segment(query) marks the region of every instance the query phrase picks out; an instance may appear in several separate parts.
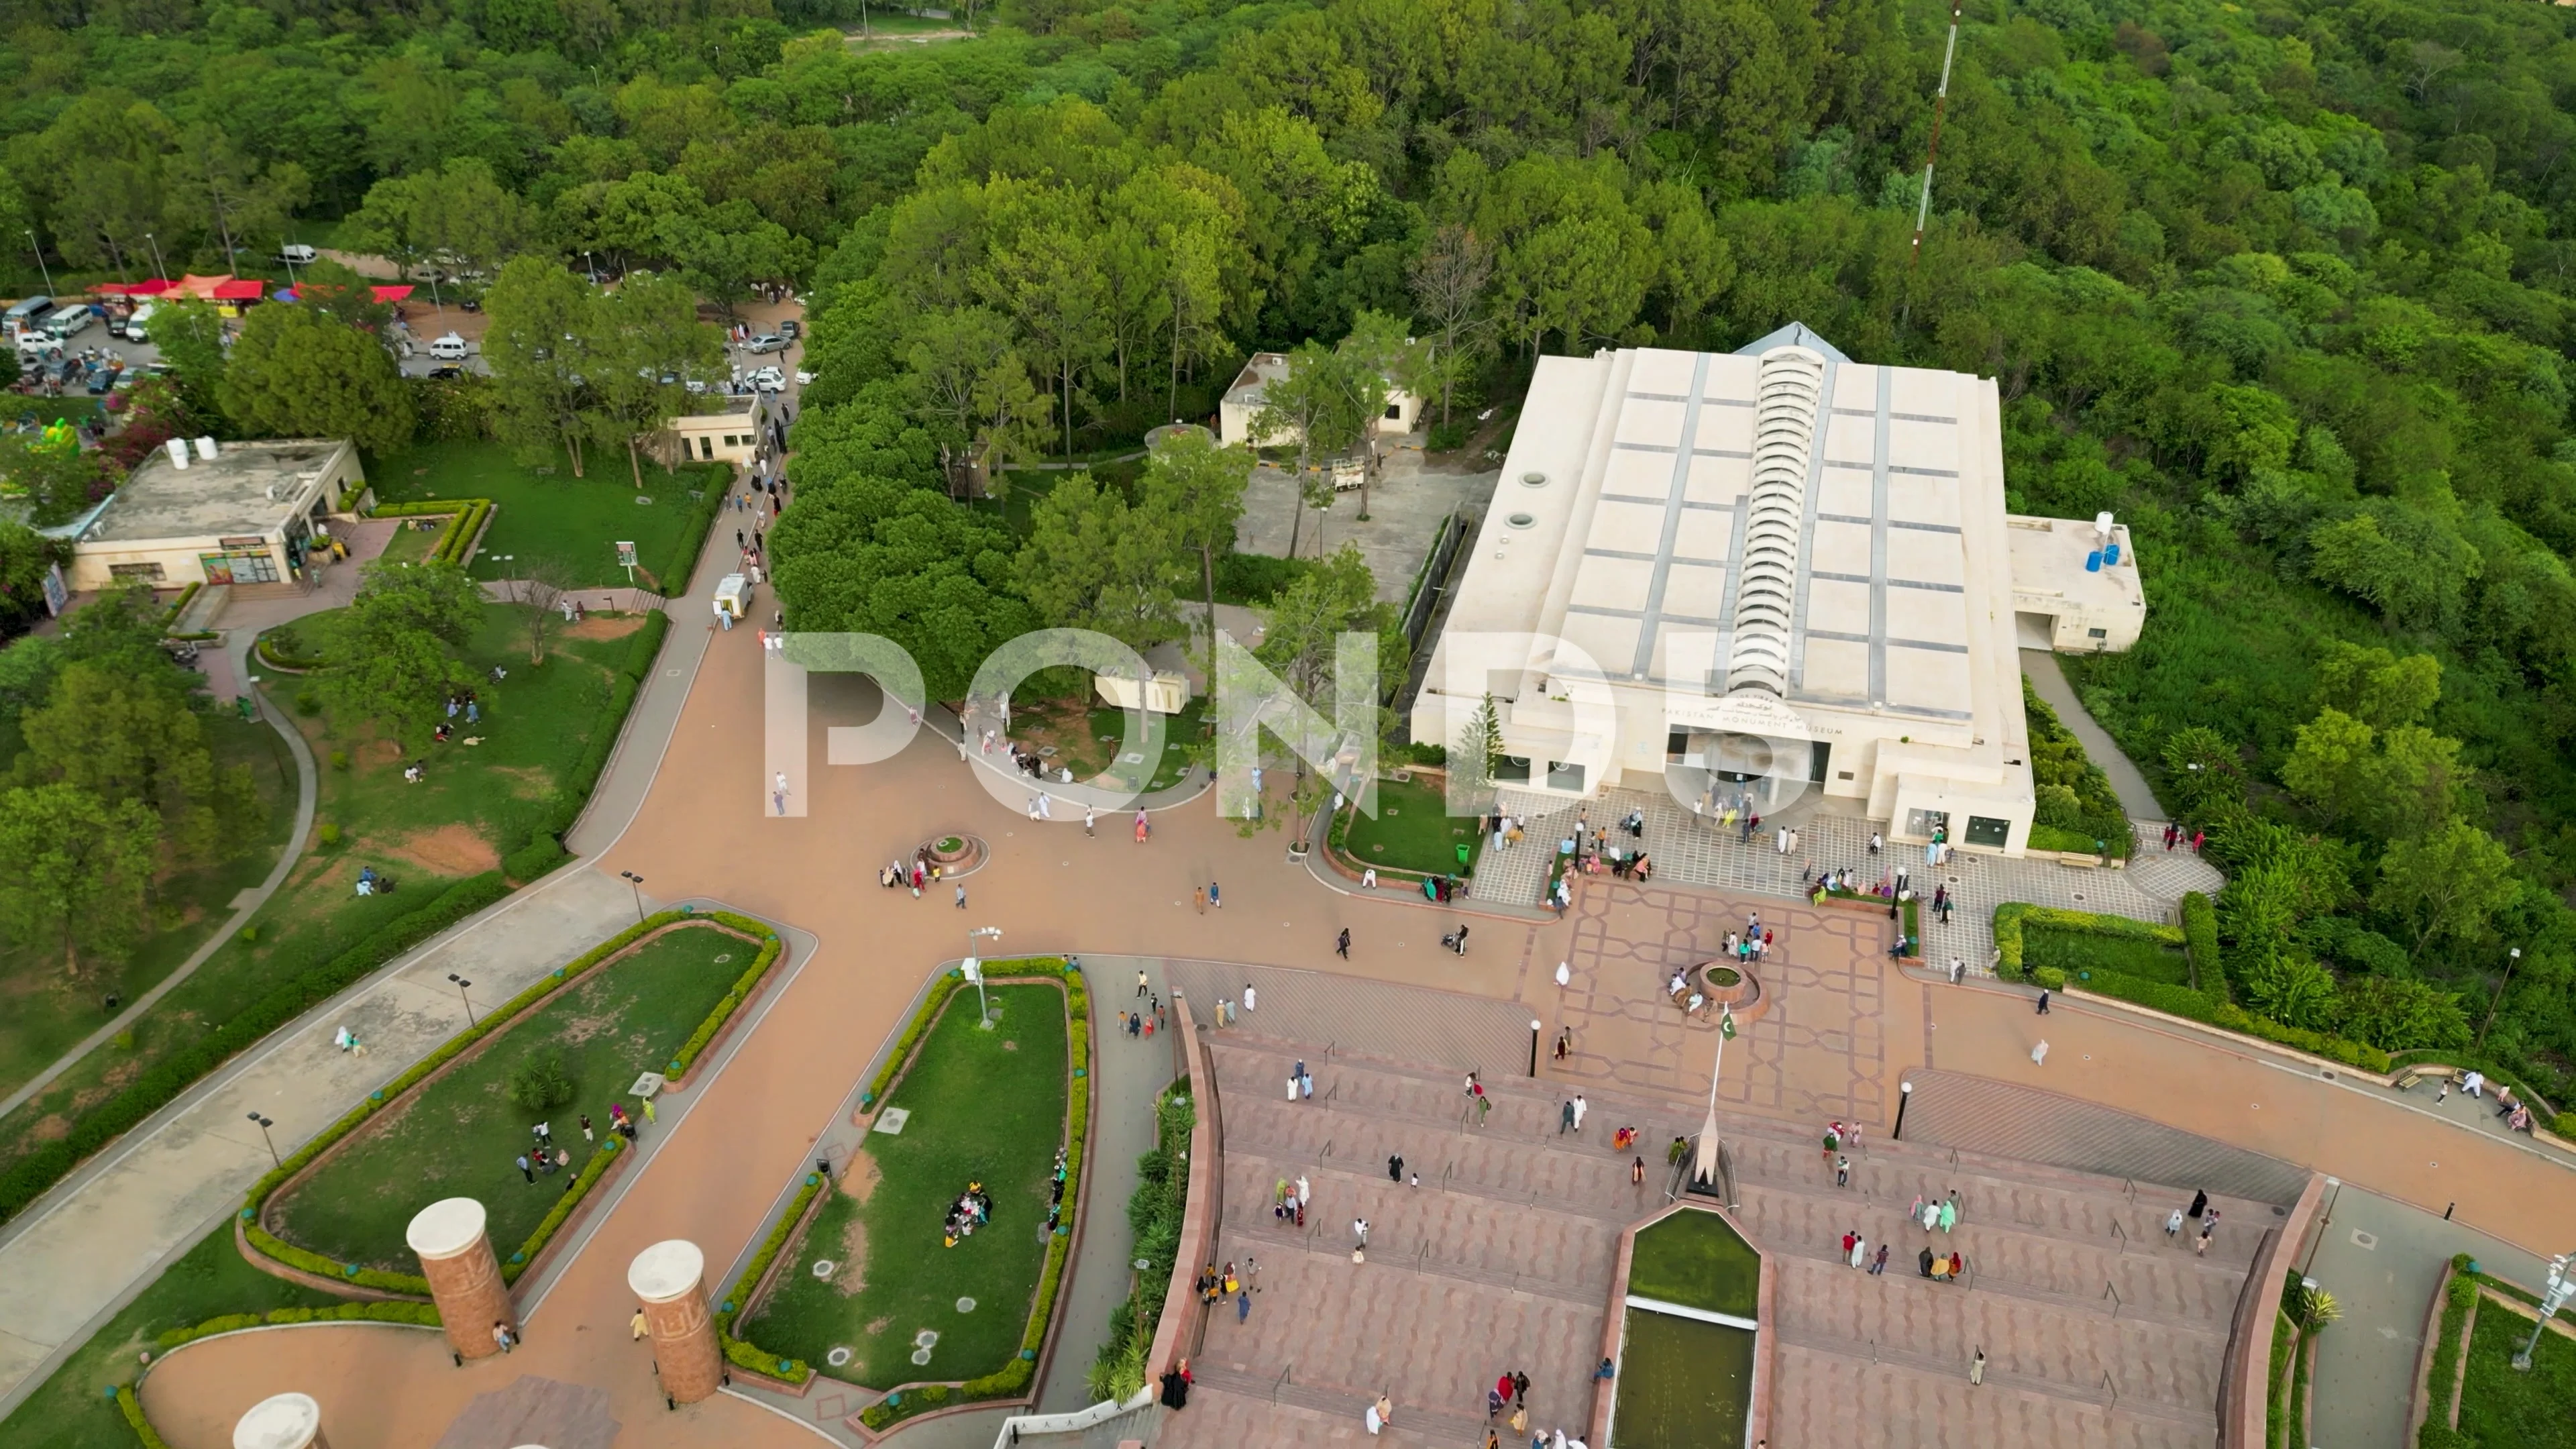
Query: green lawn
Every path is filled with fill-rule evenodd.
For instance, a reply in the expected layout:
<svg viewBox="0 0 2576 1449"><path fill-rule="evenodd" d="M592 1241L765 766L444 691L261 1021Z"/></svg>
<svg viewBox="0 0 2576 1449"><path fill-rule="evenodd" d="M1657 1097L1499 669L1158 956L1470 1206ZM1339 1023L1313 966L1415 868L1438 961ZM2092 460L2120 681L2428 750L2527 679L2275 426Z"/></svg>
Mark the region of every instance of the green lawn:
<svg viewBox="0 0 2576 1449"><path fill-rule="evenodd" d="M2530 1333L2531 1322L2487 1301L2480 1304L2469 1348L2466 1380L2461 1389L2459 1426L2464 1442L2482 1449L2569 1449L2576 1444L2576 1342L2554 1332L2543 1332L2529 1373L2514 1372L2509 1359Z"/></svg>
<svg viewBox="0 0 2576 1449"><path fill-rule="evenodd" d="M409 1273L418 1269L404 1242L404 1227L420 1208L441 1197L470 1196L485 1204L495 1250L507 1255L530 1234L597 1145L583 1139L577 1121L586 1112L604 1137L612 1101L636 1115L641 1105L626 1092L640 1073L662 1069L749 964L758 947L712 926L683 926L562 991L343 1145L312 1175L270 1203L267 1226L280 1238L337 1260ZM505 1084L524 1063L558 1052L575 1089L567 1102L543 1111L527 1111L508 1100ZM513 1162L531 1143L530 1125L548 1120L556 1144L574 1155L569 1167L529 1185Z"/></svg>
<svg viewBox="0 0 2576 1449"><path fill-rule="evenodd" d="M1391 868L1429 874L1470 873L1485 843L1474 816L1452 817L1446 813L1445 791L1423 779L1408 782L1378 781L1378 813L1375 819L1353 812L1346 817L1341 847L1348 857L1366 867ZM1462 845L1468 847L1468 864L1462 869L1455 851Z"/></svg>
<svg viewBox="0 0 2576 1449"><path fill-rule="evenodd" d="M179 1042L196 1040L273 985L279 970L317 962L425 902L445 883L496 868L502 853L520 844L547 798L577 762L593 732L616 724L602 719L612 676L641 620L594 616L579 638L558 637L543 665L529 667L514 608L494 604L462 657L480 675L494 662L508 666L508 679L480 686L482 746L430 746L426 782L408 786L401 778L401 755L369 725L343 727L324 714L303 714L293 706L301 680L273 676L271 697L298 720L320 770L317 822L336 825L344 838L333 848L309 840L307 853L252 923L257 939L229 941L137 1024L131 1045L102 1047L0 1122L0 1167L66 1127L75 1115L105 1099ZM362 864L397 878L397 892L361 899L353 882ZM335 750L349 761L347 769L333 766Z"/></svg>
<svg viewBox="0 0 2576 1449"><path fill-rule="evenodd" d="M345 1300L278 1279L251 1267L237 1250L228 1221L212 1230L97 1332L0 1425L0 1443L58 1449L137 1449L136 1437L105 1390L137 1378L140 1352L152 1348L159 1333L193 1326L219 1316L276 1309L333 1307Z"/></svg>
<svg viewBox="0 0 2576 1449"><path fill-rule="evenodd" d="M1759 1256L1724 1220L1712 1213L1694 1210L1678 1213L1638 1233L1633 1250L1629 1291L1634 1295L1749 1319L1756 1316Z"/></svg>
<svg viewBox="0 0 2576 1449"><path fill-rule="evenodd" d="M520 463L499 443L430 443L376 463L370 475L379 504L486 497L497 505L471 572L480 580L523 576L531 561L544 556L562 564L572 585L592 587L626 584L626 572L617 565L617 541L634 541L645 569L661 569L695 523L694 490L725 484L730 469L691 467L670 474L647 462L642 491L635 489L623 449L587 453L587 477L573 478L568 459L555 462L550 473Z"/></svg>
<svg viewBox="0 0 2576 1449"><path fill-rule="evenodd" d="M2189 966L2183 950L2153 942L2029 924L2024 927L2024 966L2027 971L2052 966L2065 971L2070 979L2078 979L2078 972L2111 972L2174 985L2189 985Z"/></svg>
<svg viewBox="0 0 2576 1449"><path fill-rule="evenodd" d="M791 1250L775 1289L739 1333L768 1350L804 1359L822 1372L882 1390L907 1381L960 1381L999 1371L1019 1349L1043 1263L1049 1183L1067 1121L1065 997L1052 985L992 987L999 1026L979 1031L972 987L956 991L887 1105L912 1113L901 1135L871 1133L865 1145L882 1177L871 1183L864 1165L850 1174ZM974 1180L995 1200L991 1224L951 1248L943 1247L944 1212ZM938 1334L926 1363L915 1364L916 1334ZM835 1346L853 1350L848 1363L835 1367L828 1359ZM836 1266L822 1279L812 1269L824 1259Z"/></svg>
<svg viewBox="0 0 2576 1449"><path fill-rule="evenodd" d="M128 1003L169 974L229 918L233 896L263 879L274 865L294 821L294 771L284 743L267 724L247 724L228 711L205 716L204 729L219 768L248 764L266 809L265 819L245 825L234 843L240 848L230 861L166 874L154 885L153 928L121 966L88 965L77 982L65 974L58 952L14 948L0 953L0 1091L13 1090L109 1018L103 1002L110 991Z"/></svg>
<svg viewBox="0 0 2576 1449"><path fill-rule="evenodd" d="M1752 1331L1667 1314L1629 1309L1616 1386L1615 1425L1621 1449L1700 1449L1704 1446L1740 1444L1745 1440L1756 1336Z"/></svg>
<svg viewBox="0 0 2576 1449"><path fill-rule="evenodd" d="M1137 766L1114 758L1126 752L1127 712L1099 701L1096 694L1087 700L1038 700L1015 706L1012 734L1027 747L1054 747L1056 754L1045 756L1051 781L1059 768L1070 768L1077 783L1107 774L1104 785L1157 791L1177 784L1191 766L1181 745L1204 738L1206 698L1193 698L1178 715L1161 717L1164 746L1149 779L1136 781Z"/></svg>

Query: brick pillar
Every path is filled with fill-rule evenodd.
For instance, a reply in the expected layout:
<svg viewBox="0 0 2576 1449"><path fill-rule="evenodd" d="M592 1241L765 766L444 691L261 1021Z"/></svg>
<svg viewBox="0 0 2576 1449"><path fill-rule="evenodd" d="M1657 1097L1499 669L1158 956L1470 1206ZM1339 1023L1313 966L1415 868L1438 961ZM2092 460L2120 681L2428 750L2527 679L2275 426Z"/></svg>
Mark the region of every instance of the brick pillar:
<svg viewBox="0 0 2576 1449"><path fill-rule="evenodd" d="M715 1394L724 1376L723 1361L703 1286L704 1256L695 1244L677 1239L656 1243L634 1258L629 1271L629 1286L640 1301L653 1347L656 1368L665 1397L674 1404L695 1402Z"/></svg>
<svg viewBox="0 0 2576 1449"><path fill-rule="evenodd" d="M495 1321L516 1324L507 1286L487 1237L485 1209L475 1199L458 1197L438 1201L419 1211L406 1230L407 1242L420 1261L452 1351L461 1360L492 1356L500 1352L490 1333Z"/></svg>
<svg viewBox="0 0 2576 1449"><path fill-rule="evenodd" d="M233 1449L329 1449L321 1429L319 1405L308 1395L289 1392L270 1397L253 1406L238 1422L232 1437Z"/></svg>

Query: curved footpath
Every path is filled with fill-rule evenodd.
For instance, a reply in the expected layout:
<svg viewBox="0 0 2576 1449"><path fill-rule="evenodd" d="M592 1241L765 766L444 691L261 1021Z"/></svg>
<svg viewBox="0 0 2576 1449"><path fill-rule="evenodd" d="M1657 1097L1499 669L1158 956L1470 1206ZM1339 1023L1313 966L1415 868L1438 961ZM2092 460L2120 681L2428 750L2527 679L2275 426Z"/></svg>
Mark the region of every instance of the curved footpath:
<svg viewBox="0 0 2576 1449"><path fill-rule="evenodd" d="M269 1153L257 1130L244 1127L253 1110L273 1120L277 1150L288 1153L468 1024L466 1008L445 978L464 974L487 1004L506 999L636 918L637 903L624 880L577 863L536 882L403 956L237 1057L91 1160L0 1231L0 1416L14 1408L81 1344L211 1228L236 1209ZM712 531L688 598L672 603L673 624L656 669L627 717L620 742L569 845L604 849L633 818L649 787L713 630L683 625L712 618L715 537ZM299 760L298 843L307 835L314 804L311 756L292 726L263 698L262 712L286 735ZM331 1042L341 1024L351 1025L372 1047L364 1058L339 1053ZM301 851L289 851L263 891L276 886ZM354 579L353 565L333 572Z"/></svg>

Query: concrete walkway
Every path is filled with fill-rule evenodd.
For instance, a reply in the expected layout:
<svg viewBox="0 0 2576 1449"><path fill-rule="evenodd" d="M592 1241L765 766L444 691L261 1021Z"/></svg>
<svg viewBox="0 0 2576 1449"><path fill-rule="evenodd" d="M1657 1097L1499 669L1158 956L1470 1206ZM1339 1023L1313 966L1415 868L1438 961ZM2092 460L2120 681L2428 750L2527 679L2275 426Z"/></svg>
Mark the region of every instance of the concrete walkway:
<svg viewBox="0 0 2576 1449"><path fill-rule="evenodd" d="M2302 1270L2335 1296L2345 1315L2319 1337L2315 1361L2309 1442L2344 1449L2401 1449L2427 1314L2445 1262L2455 1253L2470 1253L2486 1271L2529 1286L2545 1281L2543 1260L2462 1224L2354 1187L2329 1188L2328 1213L2318 1244Z"/></svg>
<svg viewBox="0 0 2576 1449"><path fill-rule="evenodd" d="M467 1024L467 1010L446 976L465 975L482 1005L497 1004L637 918L638 902L625 881L602 869L564 869L438 936L267 1038L134 1129L0 1230L0 1416L15 1408L73 1350L237 1207L270 1151L246 1120L253 1111L273 1119L276 1149L288 1153ZM714 571L703 557L689 603L677 604L672 633L573 838L576 851L607 849L631 822L652 781L705 648L706 632L679 627L684 618L710 618ZM239 660L257 629L343 602L333 588L353 584L358 570L343 564L326 574L323 587L300 599L237 603L227 610L228 648ZM346 1023L371 1045L364 1058L339 1053L332 1037ZM299 818L309 825L309 792Z"/></svg>
<svg viewBox="0 0 2576 1449"><path fill-rule="evenodd" d="M2161 822L2169 818L2144 776L2086 711L2064 675L2053 651L2023 648L2020 652L2022 672L2042 700L2049 704L2082 745L2091 761L2104 770L2127 815L2134 820Z"/></svg>

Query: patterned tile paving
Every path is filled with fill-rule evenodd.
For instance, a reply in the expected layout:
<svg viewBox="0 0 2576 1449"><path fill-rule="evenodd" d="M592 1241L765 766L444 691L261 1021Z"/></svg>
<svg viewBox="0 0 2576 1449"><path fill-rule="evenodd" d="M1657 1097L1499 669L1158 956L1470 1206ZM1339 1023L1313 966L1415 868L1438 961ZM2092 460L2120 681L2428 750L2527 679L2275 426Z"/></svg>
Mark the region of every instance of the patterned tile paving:
<svg viewBox="0 0 2576 1449"><path fill-rule="evenodd" d="M2294 1204L2309 1177L2306 1169L2118 1110L1972 1076L1933 1070L1917 1072L1906 1124L1909 1139L2106 1175L2212 1191L2267 1204Z"/></svg>

